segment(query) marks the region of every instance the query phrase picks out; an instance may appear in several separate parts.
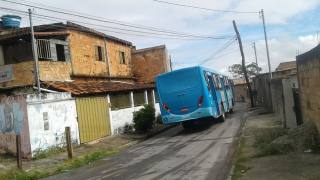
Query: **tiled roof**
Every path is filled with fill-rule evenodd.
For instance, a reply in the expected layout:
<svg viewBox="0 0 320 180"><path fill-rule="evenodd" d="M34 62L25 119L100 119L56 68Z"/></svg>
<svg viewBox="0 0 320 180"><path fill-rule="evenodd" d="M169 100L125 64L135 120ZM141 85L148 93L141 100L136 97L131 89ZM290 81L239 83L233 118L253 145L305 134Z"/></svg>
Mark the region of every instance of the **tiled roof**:
<svg viewBox="0 0 320 180"><path fill-rule="evenodd" d="M296 68L296 61L287 61L289 62L284 62L280 63L278 67L277 66L276 71L282 71Z"/></svg>
<svg viewBox="0 0 320 180"><path fill-rule="evenodd" d="M44 88L65 92L69 92L74 95L77 96L89 95L96 94L100 94L114 92L126 91L143 89L154 88L156 84L147 84L135 83L133 84L125 82L103 81L89 81L85 82L81 81L74 81L70 82L64 81L65 82L55 81L46 81L41 83L46 87Z"/></svg>

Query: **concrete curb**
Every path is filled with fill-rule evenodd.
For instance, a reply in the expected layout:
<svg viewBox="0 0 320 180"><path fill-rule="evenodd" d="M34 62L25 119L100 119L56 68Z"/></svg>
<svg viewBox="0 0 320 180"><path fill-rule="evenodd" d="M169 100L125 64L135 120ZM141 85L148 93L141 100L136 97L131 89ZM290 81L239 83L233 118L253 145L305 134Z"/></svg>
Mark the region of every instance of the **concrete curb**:
<svg viewBox="0 0 320 180"><path fill-rule="evenodd" d="M258 111L262 109L260 108L256 108L252 110L247 112L241 116L241 126L237 134L237 140L235 141L233 146L238 149L240 147L240 143L241 137L242 136L246 126L246 122L249 116L253 114L254 114ZM236 149L235 149L232 155L232 165L230 169L229 174L227 178L229 180L231 180L234 173L235 168L234 161Z"/></svg>

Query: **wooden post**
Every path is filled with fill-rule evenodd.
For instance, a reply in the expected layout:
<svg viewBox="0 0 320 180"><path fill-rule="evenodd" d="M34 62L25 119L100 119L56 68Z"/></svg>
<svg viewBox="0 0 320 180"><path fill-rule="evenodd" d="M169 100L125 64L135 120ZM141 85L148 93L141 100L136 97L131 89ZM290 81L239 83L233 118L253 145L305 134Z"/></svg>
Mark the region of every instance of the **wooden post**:
<svg viewBox="0 0 320 180"><path fill-rule="evenodd" d="M68 159L72 159L73 157L73 150L72 145L71 134L70 127L65 127L65 129L66 141L67 145Z"/></svg>
<svg viewBox="0 0 320 180"><path fill-rule="evenodd" d="M18 169L22 169L22 163L21 148L21 136L22 135L18 134L16 136L16 153L17 151L16 155L17 161L17 165Z"/></svg>
<svg viewBox="0 0 320 180"><path fill-rule="evenodd" d="M240 51L242 58L242 67L244 74L244 75L246 82L249 92L251 103L251 107L254 107L254 103L252 91L251 85L249 79L247 72L247 70L245 64L245 57L244 55L242 43L239 31L238 30L236 24L236 23L233 19L233 24L235 32L237 36L237 38L239 45Z"/></svg>

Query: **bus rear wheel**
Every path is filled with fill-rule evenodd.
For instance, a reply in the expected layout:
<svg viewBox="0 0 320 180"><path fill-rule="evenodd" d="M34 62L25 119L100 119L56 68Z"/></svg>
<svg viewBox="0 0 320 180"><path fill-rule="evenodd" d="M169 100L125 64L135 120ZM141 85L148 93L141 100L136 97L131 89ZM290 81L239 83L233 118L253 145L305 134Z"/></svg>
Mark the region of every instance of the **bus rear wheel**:
<svg viewBox="0 0 320 180"><path fill-rule="evenodd" d="M226 118L226 114L225 113L224 108L222 108L222 113L219 118L220 123L221 122L224 122Z"/></svg>

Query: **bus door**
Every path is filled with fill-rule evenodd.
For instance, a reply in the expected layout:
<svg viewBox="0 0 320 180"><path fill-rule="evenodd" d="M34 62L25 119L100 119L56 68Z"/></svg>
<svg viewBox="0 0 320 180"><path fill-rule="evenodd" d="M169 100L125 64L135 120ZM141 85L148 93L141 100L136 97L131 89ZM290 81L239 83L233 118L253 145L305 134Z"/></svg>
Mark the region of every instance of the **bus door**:
<svg viewBox="0 0 320 180"><path fill-rule="evenodd" d="M219 75L215 74L213 76L214 83L216 88L215 87L215 92L217 100L216 100L218 111L219 113L220 111L220 115L222 113L222 109L220 107L222 106L220 106L223 101L223 97L224 98L221 91L222 88L221 83L219 79Z"/></svg>
<svg viewBox="0 0 320 180"><path fill-rule="evenodd" d="M212 74L208 74L208 77L209 83L211 87L210 92L212 96L214 103L216 107L217 112L219 112L219 107L217 99L216 88L215 84L213 80L213 76Z"/></svg>
<svg viewBox="0 0 320 180"><path fill-rule="evenodd" d="M225 102L227 106L226 108L228 108L225 110L229 110L230 108L229 100L228 93L227 87L228 88L226 85L226 81L225 77L221 77L220 79L222 83L222 88L225 98Z"/></svg>

